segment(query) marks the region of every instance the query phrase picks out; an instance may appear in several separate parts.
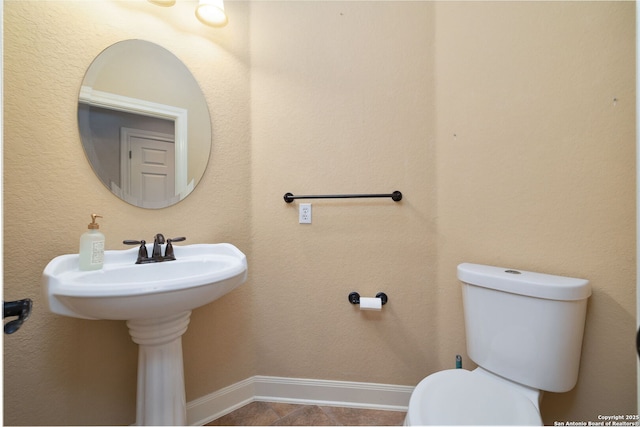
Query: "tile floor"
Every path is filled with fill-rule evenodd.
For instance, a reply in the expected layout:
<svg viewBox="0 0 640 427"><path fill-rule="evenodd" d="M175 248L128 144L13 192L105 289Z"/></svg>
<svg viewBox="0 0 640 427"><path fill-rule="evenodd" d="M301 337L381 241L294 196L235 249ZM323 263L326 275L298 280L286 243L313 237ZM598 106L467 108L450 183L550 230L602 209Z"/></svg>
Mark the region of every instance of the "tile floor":
<svg viewBox="0 0 640 427"><path fill-rule="evenodd" d="M253 402L238 409L207 424L207 426L236 426L240 425L251 426L370 426L402 426L404 421L405 412L359 409L311 405L296 405L283 403Z"/></svg>

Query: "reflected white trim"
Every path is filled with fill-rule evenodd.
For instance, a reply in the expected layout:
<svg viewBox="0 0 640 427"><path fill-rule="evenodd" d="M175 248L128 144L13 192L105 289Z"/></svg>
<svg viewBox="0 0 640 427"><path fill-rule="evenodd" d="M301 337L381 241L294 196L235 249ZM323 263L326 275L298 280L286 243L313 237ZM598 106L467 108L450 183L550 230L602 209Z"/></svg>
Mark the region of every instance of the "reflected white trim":
<svg viewBox="0 0 640 427"><path fill-rule="evenodd" d="M78 102L101 108L175 121L175 195L188 194L187 188L188 158L188 110L183 108L138 99L101 91L95 90L87 86L81 86Z"/></svg>

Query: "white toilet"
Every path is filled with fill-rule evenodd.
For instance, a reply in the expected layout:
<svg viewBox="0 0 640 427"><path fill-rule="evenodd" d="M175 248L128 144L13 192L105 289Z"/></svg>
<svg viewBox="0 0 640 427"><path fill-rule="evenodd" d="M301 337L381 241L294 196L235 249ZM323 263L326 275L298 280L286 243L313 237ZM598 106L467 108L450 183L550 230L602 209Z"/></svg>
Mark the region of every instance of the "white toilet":
<svg viewBox="0 0 640 427"><path fill-rule="evenodd" d="M475 370L453 369L437 372L423 379L412 393L404 425L542 425L539 405L543 391L564 392L571 390L577 382L585 320L587 301L592 292L588 280L572 278L466 263L457 267L458 278L462 283L468 357L479 366Z"/></svg>

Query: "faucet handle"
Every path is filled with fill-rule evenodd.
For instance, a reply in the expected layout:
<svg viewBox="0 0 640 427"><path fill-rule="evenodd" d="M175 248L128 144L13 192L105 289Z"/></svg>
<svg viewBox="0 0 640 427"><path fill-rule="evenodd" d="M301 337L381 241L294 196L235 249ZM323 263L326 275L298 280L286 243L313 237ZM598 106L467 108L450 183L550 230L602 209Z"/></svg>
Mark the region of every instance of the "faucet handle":
<svg viewBox="0 0 640 427"><path fill-rule="evenodd" d="M124 239L123 244L130 245L136 245L140 244L137 261L136 260L136 264L140 264L141 263L146 259L148 258L148 253L146 247L146 241L144 240L125 240Z"/></svg>
<svg viewBox="0 0 640 427"><path fill-rule="evenodd" d="M173 238L167 239L167 244L165 250L165 254L164 256L165 260L175 260L174 250L173 247L172 242L178 242L186 240L186 237L175 237L177 238Z"/></svg>

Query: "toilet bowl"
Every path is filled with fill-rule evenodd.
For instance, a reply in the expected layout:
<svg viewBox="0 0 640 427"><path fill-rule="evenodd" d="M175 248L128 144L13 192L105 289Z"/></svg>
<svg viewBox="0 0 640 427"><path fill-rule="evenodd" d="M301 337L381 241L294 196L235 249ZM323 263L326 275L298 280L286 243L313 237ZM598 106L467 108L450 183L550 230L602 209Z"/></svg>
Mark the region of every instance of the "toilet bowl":
<svg viewBox="0 0 640 427"><path fill-rule="evenodd" d="M444 370L431 375L422 380L413 391L404 425L542 425L538 402L541 393L534 389L527 389L514 383L510 385L500 378L491 378L491 374L482 371L482 367L472 371L461 369Z"/></svg>
<svg viewBox="0 0 640 427"><path fill-rule="evenodd" d="M468 357L479 367L472 371L457 369L445 370L430 375L418 383L411 396L404 425L543 425L539 405L543 391L564 392L571 390L577 381L588 298L592 292L587 280L474 264L463 263L457 267L458 278L462 283L462 292Z"/></svg>

